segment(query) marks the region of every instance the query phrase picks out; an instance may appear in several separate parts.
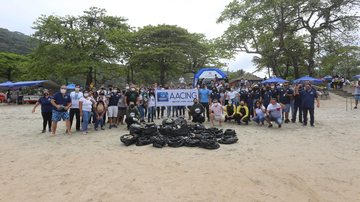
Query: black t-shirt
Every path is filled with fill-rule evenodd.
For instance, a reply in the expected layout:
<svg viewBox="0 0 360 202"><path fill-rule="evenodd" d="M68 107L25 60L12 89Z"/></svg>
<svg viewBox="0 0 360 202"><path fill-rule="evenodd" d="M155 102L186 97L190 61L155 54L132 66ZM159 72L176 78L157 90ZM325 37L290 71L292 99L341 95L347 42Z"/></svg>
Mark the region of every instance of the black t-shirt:
<svg viewBox="0 0 360 202"><path fill-rule="evenodd" d="M118 106L119 99L121 98L120 95L113 93L111 93L109 99L109 106Z"/></svg>
<svg viewBox="0 0 360 202"><path fill-rule="evenodd" d="M135 91L128 91L130 92L126 92L125 96L127 97L127 104L128 106L130 102L134 102L136 105L137 98L139 97L139 93Z"/></svg>

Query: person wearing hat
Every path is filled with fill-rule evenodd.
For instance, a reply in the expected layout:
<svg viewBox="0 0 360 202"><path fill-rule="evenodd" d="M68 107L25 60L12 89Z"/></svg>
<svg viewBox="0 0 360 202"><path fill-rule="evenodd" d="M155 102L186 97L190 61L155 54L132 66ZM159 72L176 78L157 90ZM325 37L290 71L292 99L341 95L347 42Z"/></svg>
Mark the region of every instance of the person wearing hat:
<svg viewBox="0 0 360 202"><path fill-rule="evenodd" d="M49 95L49 91L46 89L44 89L43 92L43 96L39 98L39 99L36 103L32 111L32 113L34 113L37 106L40 105L41 105L41 112L43 120L43 128L42 133L45 133L46 131L46 127L48 124L48 129L50 133L51 131L51 127L52 109L51 98Z"/></svg>

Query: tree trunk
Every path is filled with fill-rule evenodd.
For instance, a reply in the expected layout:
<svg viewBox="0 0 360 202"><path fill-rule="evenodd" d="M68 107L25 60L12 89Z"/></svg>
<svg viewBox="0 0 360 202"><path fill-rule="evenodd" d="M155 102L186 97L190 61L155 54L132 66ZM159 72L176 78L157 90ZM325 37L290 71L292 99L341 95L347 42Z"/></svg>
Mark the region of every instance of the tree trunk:
<svg viewBox="0 0 360 202"><path fill-rule="evenodd" d="M7 68L6 73L7 81L11 81L12 77L12 69L11 68Z"/></svg>
<svg viewBox="0 0 360 202"><path fill-rule="evenodd" d="M87 76L86 81L85 87L91 86L89 85L92 83L93 79L93 67L89 67Z"/></svg>
<svg viewBox="0 0 360 202"><path fill-rule="evenodd" d="M296 79L300 77L299 72L299 68L298 61L296 57L292 57L292 63L294 70L294 78Z"/></svg>
<svg viewBox="0 0 360 202"><path fill-rule="evenodd" d="M308 58L308 72L309 76L314 76L315 70L314 72L315 62L314 58L315 56L315 42L316 34L312 33L311 32L310 47Z"/></svg>

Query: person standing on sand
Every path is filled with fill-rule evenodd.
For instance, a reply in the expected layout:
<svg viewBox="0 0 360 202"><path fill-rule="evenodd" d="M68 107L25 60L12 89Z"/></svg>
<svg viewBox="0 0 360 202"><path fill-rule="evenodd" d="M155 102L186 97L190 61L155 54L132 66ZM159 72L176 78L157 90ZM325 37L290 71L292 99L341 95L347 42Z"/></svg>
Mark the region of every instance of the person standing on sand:
<svg viewBox="0 0 360 202"><path fill-rule="evenodd" d="M61 119L65 121L66 125L66 133L70 135L71 135L70 120L69 112L68 111L71 106L71 100L70 96L66 93L66 89L67 89L66 85L62 85L60 89L60 92L55 93L51 100L51 103L53 107L52 116L52 136L55 136L56 132L57 124Z"/></svg>
<svg viewBox="0 0 360 202"><path fill-rule="evenodd" d="M82 119L82 128L81 128L84 135L85 135L88 133L88 129L89 121L91 114L92 110L92 106L95 102L95 100L91 97L90 97L88 92L84 90L83 97L79 100L79 104L80 116Z"/></svg>
<svg viewBox="0 0 360 202"><path fill-rule="evenodd" d="M355 105L354 109L357 109L358 103L360 99L360 79L356 82L355 87L354 94L355 104Z"/></svg>
<svg viewBox="0 0 360 202"><path fill-rule="evenodd" d="M313 128L314 126L314 107L315 103L314 101L316 100L318 109L320 106L320 102L315 89L311 87L310 83L308 82L306 82L303 90L299 92L299 89L296 89L296 94L298 94L301 96L303 113L303 126L306 126L307 124L307 115L309 111L310 117L310 124Z"/></svg>
<svg viewBox="0 0 360 202"><path fill-rule="evenodd" d="M51 127L52 109L51 98L47 89L44 89L43 92L43 96L39 98L39 99L36 103L32 111L32 113L34 113L37 106L40 105L41 105L41 112L43 120L43 128L42 133L45 133L46 131L46 126L48 125L49 132L51 132Z"/></svg>
<svg viewBox="0 0 360 202"><path fill-rule="evenodd" d="M70 93L70 96L72 104L70 110L70 127L72 127L73 119L75 115L76 117L76 131L80 131L80 117L79 102L82 97L83 97L83 93L81 92L80 91L80 85L78 84L76 84L75 89L75 91Z"/></svg>

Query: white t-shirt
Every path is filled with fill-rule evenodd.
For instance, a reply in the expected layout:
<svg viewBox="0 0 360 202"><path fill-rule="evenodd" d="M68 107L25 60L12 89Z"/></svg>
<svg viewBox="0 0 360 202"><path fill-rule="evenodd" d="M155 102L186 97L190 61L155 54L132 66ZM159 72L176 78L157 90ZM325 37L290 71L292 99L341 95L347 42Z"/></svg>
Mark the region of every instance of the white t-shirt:
<svg viewBox="0 0 360 202"><path fill-rule="evenodd" d="M74 91L70 93L70 96L72 104L71 108L75 108L78 109L79 107L79 100L83 97L83 93L81 92L76 93L75 91Z"/></svg>
<svg viewBox="0 0 360 202"><path fill-rule="evenodd" d="M255 112L257 116L262 117L266 116L265 115L263 111L264 110L265 112L265 107L263 105L259 108L255 108Z"/></svg>
<svg viewBox="0 0 360 202"><path fill-rule="evenodd" d="M91 112L92 108L92 103L91 98L87 98L87 99L83 97L81 98L80 98L79 102L82 102L82 110L84 111Z"/></svg>
<svg viewBox="0 0 360 202"><path fill-rule="evenodd" d="M230 100L234 99L236 97L237 93L236 91L230 91L229 93L228 91L228 96Z"/></svg>
<svg viewBox="0 0 360 202"><path fill-rule="evenodd" d="M223 112L222 105L219 103L215 103L211 105L211 111L213 111L215 116L222 116Z"/></svg>
<svg viewBox="0 0 360 202"><path fill-rule="evenodd" d="M280 104L278 103L277 103L274 105L270 103L267 108L267 110L270 114L270 116L274 118L278 118L282 116L282 108Z"/></svg>
<svg viewBox="0 0 360 202"><path fill-rule="evenodd" d="M154 107L155 105L155 97L152 95L151 95L148 100L148 107Z"/></svg>

